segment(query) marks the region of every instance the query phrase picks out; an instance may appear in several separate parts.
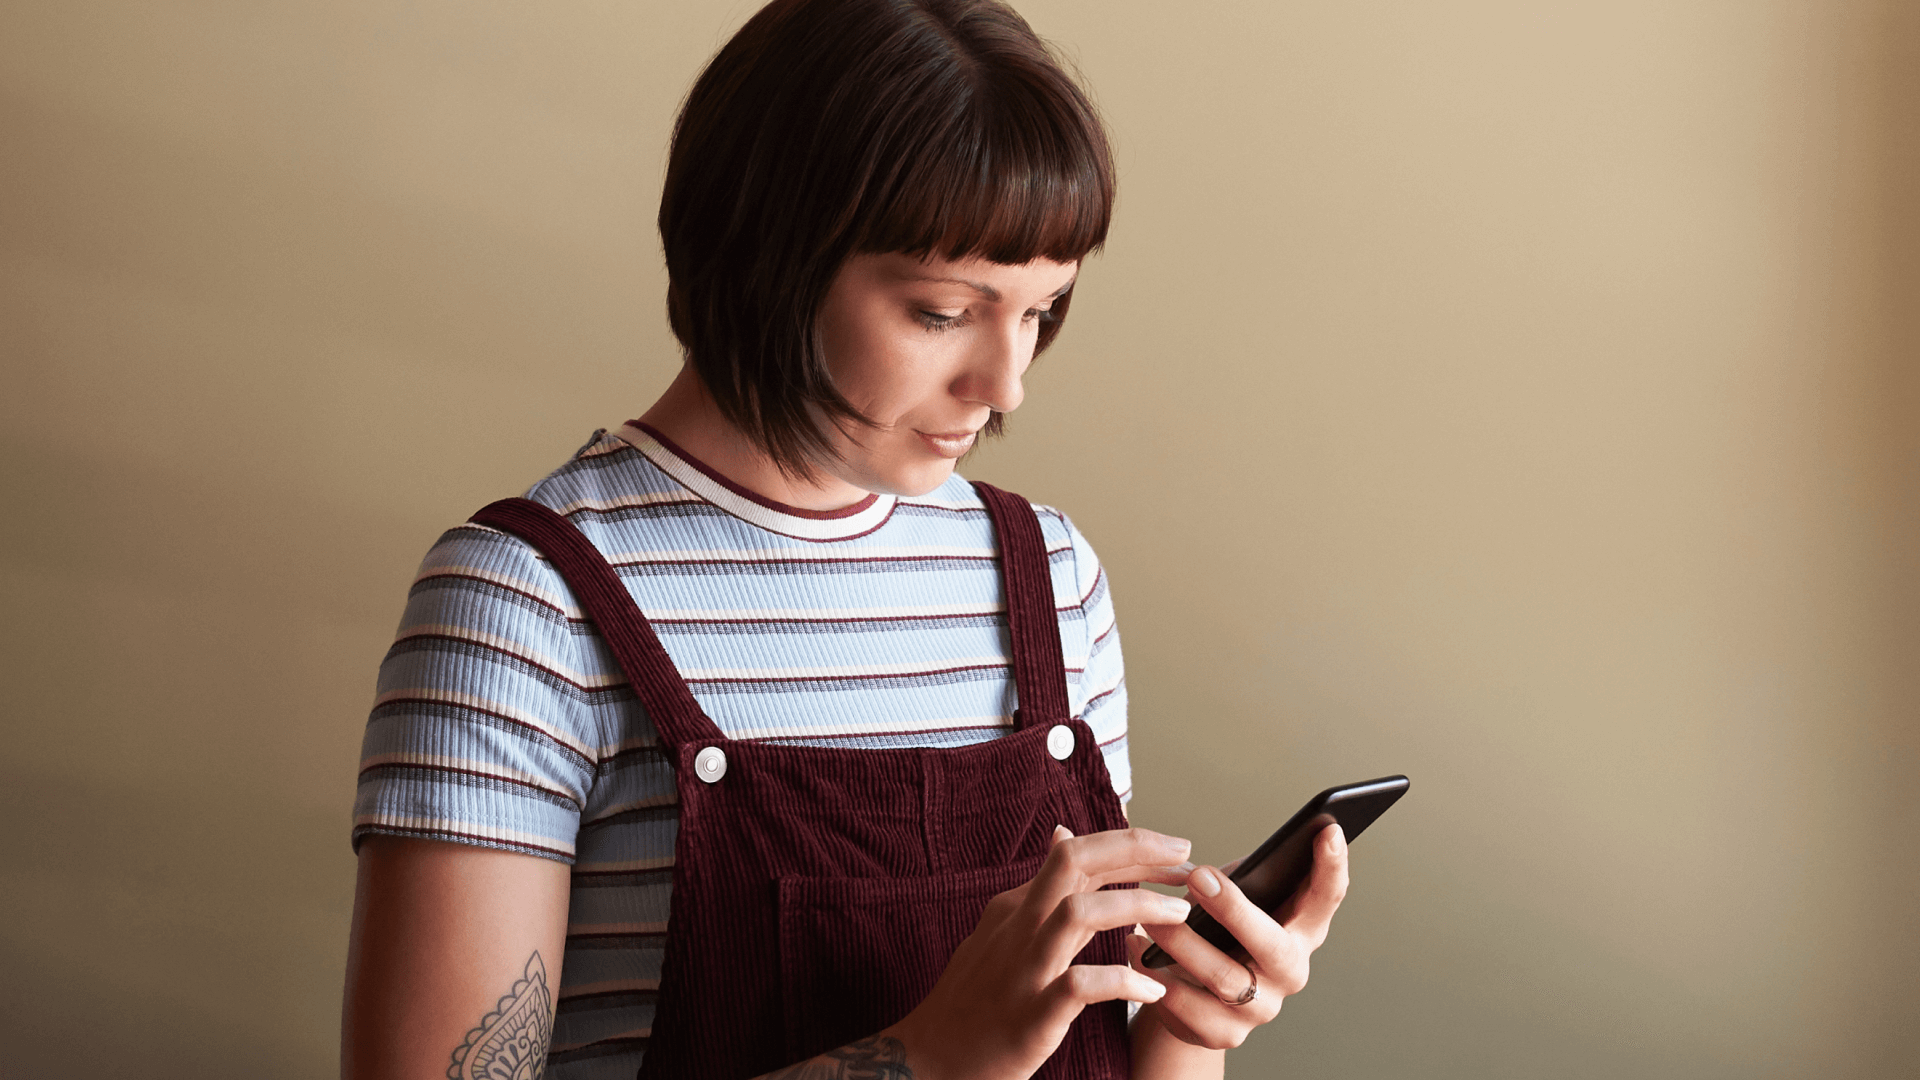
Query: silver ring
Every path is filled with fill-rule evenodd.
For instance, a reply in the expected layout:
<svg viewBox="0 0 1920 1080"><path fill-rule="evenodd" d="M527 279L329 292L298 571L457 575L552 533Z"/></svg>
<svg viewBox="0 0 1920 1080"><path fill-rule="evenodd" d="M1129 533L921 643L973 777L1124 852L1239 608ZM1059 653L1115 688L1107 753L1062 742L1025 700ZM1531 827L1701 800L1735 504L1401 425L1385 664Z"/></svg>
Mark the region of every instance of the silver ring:
<svg viewBox="0 0 1920 1080"><path fill-rule="evenodd" d="M1256 972L1250 965L1243 965L1248 973L1250 982L1246 990L1235 999L1228 999L1214 995L1230 1007L1239 1007L1249 1004L1258 998L1260 990Z"/></svg>

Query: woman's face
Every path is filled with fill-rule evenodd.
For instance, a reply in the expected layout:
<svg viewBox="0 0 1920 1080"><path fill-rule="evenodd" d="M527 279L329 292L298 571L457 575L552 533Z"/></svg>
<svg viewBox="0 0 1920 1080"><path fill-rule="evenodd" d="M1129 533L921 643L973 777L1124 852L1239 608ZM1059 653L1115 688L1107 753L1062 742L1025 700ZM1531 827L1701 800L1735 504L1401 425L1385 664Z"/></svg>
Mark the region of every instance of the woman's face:
<svg viewBox="0 0 1920 1080"><path fill-rule="evenodd" d="M943 484L994 412L1011 412L1023 400L1022 377L1033 356L1039 327L1054 303L1073 283L1079 264L1040 260L1016 266L975 259L956 261L893 253L855 255L846 262L831 286L819 318L828 369L841 393L876 426L848 425L833 438L842 459L825 467L836 478L869 492L921 495Z"/></svg>

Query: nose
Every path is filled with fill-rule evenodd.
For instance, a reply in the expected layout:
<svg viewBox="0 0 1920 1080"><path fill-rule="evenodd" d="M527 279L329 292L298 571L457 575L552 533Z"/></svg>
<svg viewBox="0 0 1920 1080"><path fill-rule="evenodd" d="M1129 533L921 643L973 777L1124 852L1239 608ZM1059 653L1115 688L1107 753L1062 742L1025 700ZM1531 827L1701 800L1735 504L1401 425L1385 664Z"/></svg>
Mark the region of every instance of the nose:
<svg viewBox="0 0 1920 1080"><path fill-rule="evenodd" d="M1023 373L1031 361L1035 345L1034 336L1016 321L1014 325L980 336L953 388L955 394L963 400L985 404L997 413L1010 413L1024 401Z"/></svg>

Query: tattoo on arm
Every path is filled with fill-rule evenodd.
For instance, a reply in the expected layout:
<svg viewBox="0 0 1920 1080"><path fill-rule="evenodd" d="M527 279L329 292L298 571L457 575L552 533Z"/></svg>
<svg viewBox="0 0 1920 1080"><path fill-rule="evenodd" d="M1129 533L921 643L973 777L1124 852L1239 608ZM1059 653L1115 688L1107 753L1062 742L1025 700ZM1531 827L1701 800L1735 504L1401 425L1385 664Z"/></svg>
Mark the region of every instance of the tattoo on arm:
<svg viewBox="0 0 1920 1080"><path fill-rule="evenodd" d="M551 1036L553 1011L546 973L538 951L534 952L527 963L523 977L515 982L508 994L500 999L495 1009L481 1019L479 1026L468 1032L462 1044L454 1050L447 1074L448 1080L538 1080L543 1075Z"/></svg>
<svg viewBox="0 0 1920 1080"><path fill-rule="evenodd" d="M907 1064L905 1046L897 1039L885 1035L863 1039L767 1075L762 1080L913 1080L914 1073Z"/></svg>

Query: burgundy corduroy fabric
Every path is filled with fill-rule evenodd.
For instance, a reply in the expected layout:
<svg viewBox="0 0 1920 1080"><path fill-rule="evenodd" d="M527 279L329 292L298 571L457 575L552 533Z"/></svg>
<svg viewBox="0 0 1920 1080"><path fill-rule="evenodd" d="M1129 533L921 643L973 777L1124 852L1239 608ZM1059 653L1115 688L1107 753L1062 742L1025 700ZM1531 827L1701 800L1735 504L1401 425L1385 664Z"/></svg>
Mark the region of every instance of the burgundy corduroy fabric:
<svg viewBox="0 0 1920 1080"><path fill-rule="evenodd" d="M989 509L999 546L1011 631L1019 730L996 740L958 749L838 749L727 740L700 709L612 568L564 517L523 499L493 503L471 519L518 535L546 555L572 587L646 705L675 773L680 801L668 943L653 1035L640 1072L642 1077L744 1080L872 1034L903 1017L926 996L991 896L1032 878L1058 824L1078 834L1125 827L1124 815L1090 728L1070 716L1048 561L1038 523L1026 499L975 483ZM1087 1009L1037 1076L1051 1080L1119 1080L1130 1072L1124 1003L1110 1002ZM1124 964L1124 931L1103 932L1076 958L1080 963ZM713 784L697 778L694 757L711 745L726 752L726 774ZM1067 725L1076 740L1067 761L1054 760L1045 745L1054 725Z"/></svg>

